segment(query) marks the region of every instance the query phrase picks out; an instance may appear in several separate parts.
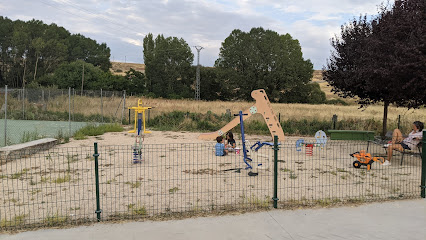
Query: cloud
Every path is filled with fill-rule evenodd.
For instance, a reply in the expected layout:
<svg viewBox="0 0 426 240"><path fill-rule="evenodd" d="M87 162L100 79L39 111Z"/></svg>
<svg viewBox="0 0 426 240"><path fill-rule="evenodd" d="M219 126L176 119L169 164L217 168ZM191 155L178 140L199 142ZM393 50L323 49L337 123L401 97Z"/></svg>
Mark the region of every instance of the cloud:
<svg viewBox="0 0 426 240"><path fill-rule="evenodd" d="M7 8L5 7L7 6L1 3L0 4L0 9L1 11L5 11Z"/></svg>
<svg viewBox="0 0 426 240"><path fill-rule="evenodd" d="M328 56L330 51L330 46L329 39L334 36L335 27L331 25L326 25L320 26L313 24L309 21L299 21L292 24L291 30L293 38L298 39L302 47L302 50L305 58L309 58L315 65L315 69L321 69L323 64L325 64L325 60Z"/></svg>
<svg viewBox="0 0 426 240"><path fill-rule="evenodd" d="M19 19L25 20L38 19L48 24L55 23L66 28L73 33L81 33L100 42L106 42L116 60L142 61L141 57L143 37L149 33L173 36L185 39L190 46L200 45L206 48L201 51L200 61L202 65L212 66L217 58L221 44L234 28L246 31L259 26L276 31L281 34L289 33L301 43L304 57L312 60L316 69L321 68L329 54L330 48L329 39L335 34L340 32L340 25L355 17L365 13L372 14L377 13L377 6L383 0L321 0L238 0L234 1L216 0L172 0L154 1L142 0L138 1L124 0L53 0L26 1L22 0L3 0L0 6L3 15L14 20ZM195 56L196 51L191 47Z"/></svg>
<svg viewBox="0 0 426 240"><path fill-rule="evenodd" d="M127 38L121 38L121 40L127 43L129 43L133 45L141 47L143 46L143 42L142 40Z"/></svg>

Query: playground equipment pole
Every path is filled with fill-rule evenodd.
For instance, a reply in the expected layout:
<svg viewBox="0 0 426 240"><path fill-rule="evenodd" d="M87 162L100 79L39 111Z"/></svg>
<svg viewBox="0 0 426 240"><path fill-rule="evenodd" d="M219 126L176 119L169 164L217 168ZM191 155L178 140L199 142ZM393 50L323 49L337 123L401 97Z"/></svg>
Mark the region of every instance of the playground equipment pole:
<svg viewBox="0 0 426 240"><path fill-rule="evenodd" d="M422 163L421 182L421 197L424 198L426 197L426 130L423 130L422 147Z"/></svg>
<svg viewBox="0 0 426 240"><path fill-rule="evenodd" d="M95 152L93 155L95 159L95 171L96 189L96 209L95 213L97 214L97 221L100 222L101 218L101 214L102 210L100 208L100 203L99 184L99 180L98 161L98 156L99 158L98 150L98 146L96 141L94 144L94 148Z"/></svg>
<svg viewBox="0 0 426 240"><path fill-rule="evenodd" d="M4 137L4 143L6 147L7 145L7 97L8 91L7 87L9 86L5 85L5 122Z"/></svg>
<svg viewBox="0 0 426 240"><path fill-rule="evenodd" d="M247 160L252 161L251 159L247 157L247 152L245 142L246 144L245 139L244 127L243 116L248 114L243 114L243 112L241 111L239 111L240 124L241 130L241 136L243 148L243 155L244 159L243 159L247 166L246 169L252 169L252 167L247 161ZM236 113L235 115L237 115Z"/></svg>
<svg viewBox="0 0 426 240"><path fill-rule="evenodd" d="M276 135L274 135L274 194L272 200L274 201L273 203L273 207L276 208L277 208L277 201L279 200L277 196L277 188L278 170L278 149L279 151L278 144L278 136Z"/></svg>

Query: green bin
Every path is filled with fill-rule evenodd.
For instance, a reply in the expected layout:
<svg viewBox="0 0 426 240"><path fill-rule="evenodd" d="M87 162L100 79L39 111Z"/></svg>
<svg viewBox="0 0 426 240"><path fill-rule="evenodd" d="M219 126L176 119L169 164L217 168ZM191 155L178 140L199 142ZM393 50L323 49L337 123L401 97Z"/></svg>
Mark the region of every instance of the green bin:
<svg viewBox="0 0 426 240"><path fill-rule="evenodd" d="M363 141L374 140L374 131L368 131L350 130L328 130L329 135L331 140L361 140Z"/></svg>

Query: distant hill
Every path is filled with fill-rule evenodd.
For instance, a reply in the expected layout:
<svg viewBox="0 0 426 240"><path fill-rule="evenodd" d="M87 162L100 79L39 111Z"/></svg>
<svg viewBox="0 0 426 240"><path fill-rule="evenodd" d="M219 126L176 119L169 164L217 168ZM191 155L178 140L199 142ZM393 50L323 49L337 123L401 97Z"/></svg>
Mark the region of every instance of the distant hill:
<svg viewBox="0 0 426 240"><path fill-rule="evenodd" d="M350 104L351 104L355 103L355 99L345 99L340 97L332 92L331 93L332 87L328 85L328 83L324 80L323 79L323 71L321 70L314 70L312 81L317 83L319 84L322 91L325 92L327 101L328 100L335 99L340 99Z"/></svg>
<svg viewBox="0 0 426 240"><path fill-rule="evenodd" d="M126 71L128 71L132 68L137 71L144 73L145 73L145 64L133 63L112 62L111 62L112 66L110 69L110 70L113 74L118 75L124 76Z"/></svg>

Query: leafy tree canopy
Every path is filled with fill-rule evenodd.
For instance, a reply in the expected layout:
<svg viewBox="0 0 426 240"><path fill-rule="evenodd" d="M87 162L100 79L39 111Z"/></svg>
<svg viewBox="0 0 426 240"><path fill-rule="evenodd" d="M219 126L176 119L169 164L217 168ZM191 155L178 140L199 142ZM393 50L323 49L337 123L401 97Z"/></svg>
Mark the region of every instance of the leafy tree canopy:
<svg viewBox="0 0 426 240"><path fill-rule="evenodd" d="M150 33L143 39L143 48L144 62L146 66L146 74L148 91L153 93L158 97L177 98L186 97L184 98L192 97L194 91L191 87L193 84L194 80L189 77L192 62L194 57L189 46L184 39L175 37L164 37L163 35L159 35L154 39L152 34Z"/></svg>
<svg viewBox="0 0 426 240"><path fill-rule="evenodd" d="M253 28L248 32L244 32L238 29L233 30L221 45L219 57L215 64L216 67L229 70L225 81L229 82L230 86L233 90L233 96L242 99L251 100L251 91L261 88L265 89L271 101L280 102L285 102L296 89L300 89L310 81L313 73L313 66L310 60L303 59L301 48L298 40L293 39L289 34L281 35L271 30L265 30L261 27L257 28Z"/></svg>
<svg viewBox="0 0 426 240"><path fill-rule="evenodd" d="M47 25L38 20L31 20L26 22L18 20L14 21L0 16L0 85L8 85L11 87L21 87L43 76L53 72L62 64L72 62L81 59L98 67L104 71L108 71L110 67L109 56L110 58L110 50L105 43L99 44L94 40L85 37L79 34L71 34L65 29L54 24Z"/></svg>
<svg viewBox="0 0 426 240"><path fill-rule="evenodd" d="M369 21L366 16L360 18L342 26L340 35L333 38L331 43L334 49L325 68L324 78L333 87L333 91L344 97L359 97L361 106L384 101L384 112L383 135L386 131L387 108L390 103L410 108L418 107L426 103L426 10L426 2L422 0L397 0L393 6L389 7L383 5L378 15Z"/></svg>
<svg viewBox="0 0 426 240"><path fill-rule="evenodd" d="M66 89L69 87L79 90L81 89L83 74L83 64L84 66L84 89L97 90L101 89L113 91L120 91L125 90L140 93L140 90L143 90L144 81L144 77L143 73L138 72L133 69L126 73L126 77L114 75L110 72L104 72L99 67L95 67L93 64L87 63L81 60L79 60L69 63L64 63L61 65L52 73L39 78L38 82L44 86L56 86L61 89Z"/></svg>

